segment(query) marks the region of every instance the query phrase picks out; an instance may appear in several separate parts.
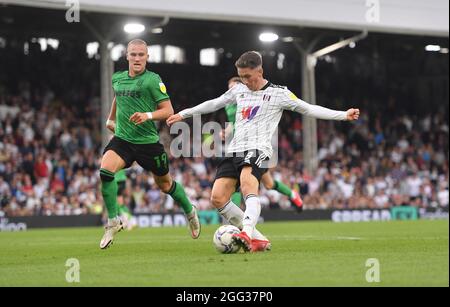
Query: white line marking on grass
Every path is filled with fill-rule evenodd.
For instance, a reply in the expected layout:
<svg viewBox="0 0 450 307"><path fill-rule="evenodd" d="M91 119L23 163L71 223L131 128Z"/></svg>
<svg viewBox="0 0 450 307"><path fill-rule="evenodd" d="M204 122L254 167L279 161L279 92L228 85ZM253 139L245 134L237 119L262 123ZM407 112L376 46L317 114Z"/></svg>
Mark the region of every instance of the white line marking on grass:
<svg viewBox="0 0 450 307"><path fill-rule="evenodd" d="M323 240L327 241L332 240L353 240L358 241L356 240L361 240L364 238L358 237L337 236L326 237L328 236L305 236L285 235L273 235L275 236L270 236L269 239L276 240Z"/></svg>
<svg viewBox="0 0 450 307"><path fill-rule="evenodd" d="M336 237L337 239L342 240L362 240L362 238L358 237Z"/></svg>

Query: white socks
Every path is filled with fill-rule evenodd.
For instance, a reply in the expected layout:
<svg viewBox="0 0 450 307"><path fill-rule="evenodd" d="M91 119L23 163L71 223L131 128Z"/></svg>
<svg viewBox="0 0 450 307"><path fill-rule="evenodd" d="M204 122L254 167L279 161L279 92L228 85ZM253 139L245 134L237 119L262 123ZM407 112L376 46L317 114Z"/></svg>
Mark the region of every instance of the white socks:
<svg viewBox="0 0 450 307"><path fill-rule="evenodd" d="M242 221L244 216L244 212L237 206L239 205L234 204L231 199L230 199L228 203L224 204L226 205L219 209L218 208L219 213L231 224L239 228L240 229L242 229Z"/></svg>
<svg viewBox="0 0 450 307"><path fill-rule="evenodd" d="M242 230L243 226L244 212L235 204L230 200L223 208L218 209L219 213L228 221L233 225L237 227ZM260 240L269 240L255 228L252 225L252 233L246 232L250 237ZM260 212L259 198L255 197L258 199L259 211ZM247 203L247 209L248 207L248 201ZM259 218L259 212L258 215ZM246 211L247 212L248 208Z"/></svg>
<svg viewBox="0 0 450 307"><path fill-rule="evenodd" d="M244 214L245 215L242 224L243 222L243 232L244 232L251 238L253 238L254 232L254 230L259 218L261 210L261 207L259 199L257 195L253 194L249 194L245 199L246 206L246 210Z"/></svg>

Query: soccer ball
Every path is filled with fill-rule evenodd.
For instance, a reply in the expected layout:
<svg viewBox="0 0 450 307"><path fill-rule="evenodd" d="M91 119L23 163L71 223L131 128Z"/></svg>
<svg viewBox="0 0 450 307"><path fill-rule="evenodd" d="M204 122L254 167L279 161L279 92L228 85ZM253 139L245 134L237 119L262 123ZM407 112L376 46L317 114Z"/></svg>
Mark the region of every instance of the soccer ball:
<svg viewBox="0 0 450 307"><path fill-rule="evenodd" d="M235 253L239 251L240 247L239 245L235 244L232 238L233 234L237 234L241 231L236 227L232 225L221 225L215 232L213 238L213 243L217 251L221 253Z"/></svg>

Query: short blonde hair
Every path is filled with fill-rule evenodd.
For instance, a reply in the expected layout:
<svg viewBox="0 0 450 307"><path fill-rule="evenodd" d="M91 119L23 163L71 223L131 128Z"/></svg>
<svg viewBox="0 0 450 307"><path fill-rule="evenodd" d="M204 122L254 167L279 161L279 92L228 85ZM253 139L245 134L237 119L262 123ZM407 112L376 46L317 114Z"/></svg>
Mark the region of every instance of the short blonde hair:
<svg viewBox="0 0 450 307"><path fill-rule="evenodd" d="M144 45L146 48L147 50L148 46L147 44L144 40L140 39L134 39L130 41L127 46L127 51L130 45Z"/></svg>

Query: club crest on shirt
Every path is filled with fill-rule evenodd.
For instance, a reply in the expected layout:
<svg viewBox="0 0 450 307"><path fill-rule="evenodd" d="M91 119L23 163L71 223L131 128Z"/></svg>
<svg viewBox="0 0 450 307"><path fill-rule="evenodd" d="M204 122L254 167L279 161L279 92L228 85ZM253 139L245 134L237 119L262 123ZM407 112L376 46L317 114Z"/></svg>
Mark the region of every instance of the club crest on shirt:
<svg viewBox="0 0 450 307"><path fill-rule="evenodd" d="M160 88L160 91L165 94L167 93L167 91L166 87L164 83L160 82L159 84Z"/></svg>

